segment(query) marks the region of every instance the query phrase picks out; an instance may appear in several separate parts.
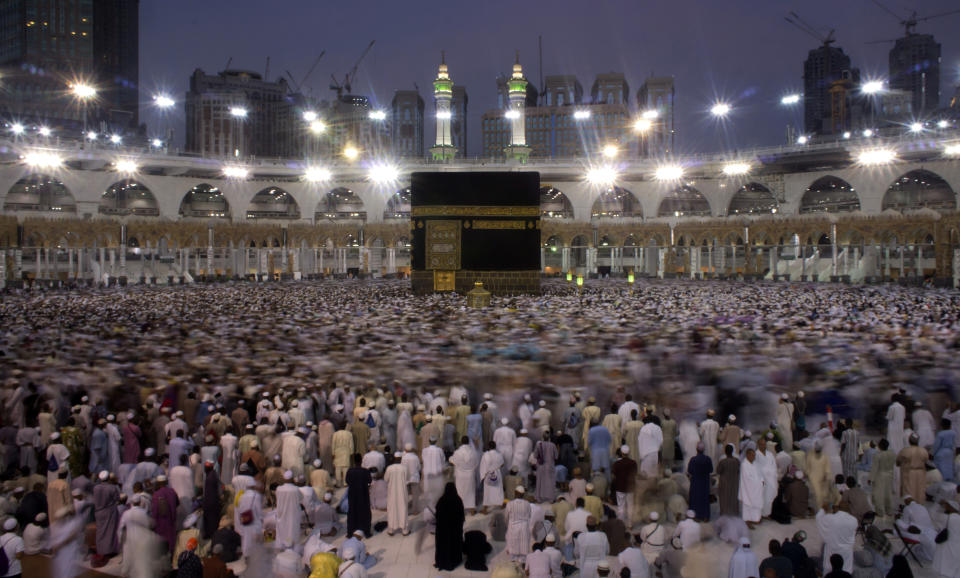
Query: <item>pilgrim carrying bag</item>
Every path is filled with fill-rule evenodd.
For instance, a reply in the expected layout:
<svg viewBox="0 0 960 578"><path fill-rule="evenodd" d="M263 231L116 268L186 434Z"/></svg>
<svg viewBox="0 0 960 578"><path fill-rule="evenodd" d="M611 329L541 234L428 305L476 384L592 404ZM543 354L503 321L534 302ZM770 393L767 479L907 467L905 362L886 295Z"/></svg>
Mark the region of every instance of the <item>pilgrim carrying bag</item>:
<svg viewBox="0 0 960 578"><path fill-rule="evenodd" d="M240 512L240 520L241 524L245 526L250 525L253 521L253 513L251 509L249 509L244 511Z"/></svg>

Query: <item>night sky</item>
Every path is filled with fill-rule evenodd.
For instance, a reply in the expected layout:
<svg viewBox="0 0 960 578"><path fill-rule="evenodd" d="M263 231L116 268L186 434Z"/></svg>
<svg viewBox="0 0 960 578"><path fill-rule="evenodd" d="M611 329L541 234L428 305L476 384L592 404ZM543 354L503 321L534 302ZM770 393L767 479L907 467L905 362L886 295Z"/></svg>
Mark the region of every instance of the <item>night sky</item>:
<svg viewBox="0 0 960 578"><path fill-rule="evenodd" d="M418 86L426 103L425 148L433 145L432 84L443 48L455 83L466 86L469 98L469 143L471 157L480 151L481 113L496 106L496 75L509 73L517 48L528 79L538 84L537 37L543 35L543 74L577 74L587 98L597 72L624 72L630 86L632 103L644 76L673 75L676 82L678 150L687 153L781 144L787 122L802 125L802 106L792 111L778 105L782 95L802 89L802 64L808 51L820 43L783 20L791 9L823 32L835 27L838 42L865 77L885 76L891 43L871 44L867 41L894 39L904 33L897 21L868 0L647 0L539 1L517 2L497 0L430 2L415 0L396 2L311 2L300 0L149 0L141 2L140 75L143 119L153 131L158 117L147 103L157 89L172 93L178 100L176 139L183 142L182 100L191 74L196 67L215 74L233 57L232 67L263 72L269 55L271 80L290 70L298 83L322 49L328 51L305 86L326 100L335 94L328 89L331 72L341 78L372 39L377 43L362 64L352 92L370 96L379 106L388 107L394 91ZM960 14L919 24L917 32L933 34L942 45L941 106L947 105L960 78ZM957 0L885 1L886 5L906 16L914 8L923 16L958 8ZM735 110L721 126L707 112L717 98L730 102Z"/></svg>

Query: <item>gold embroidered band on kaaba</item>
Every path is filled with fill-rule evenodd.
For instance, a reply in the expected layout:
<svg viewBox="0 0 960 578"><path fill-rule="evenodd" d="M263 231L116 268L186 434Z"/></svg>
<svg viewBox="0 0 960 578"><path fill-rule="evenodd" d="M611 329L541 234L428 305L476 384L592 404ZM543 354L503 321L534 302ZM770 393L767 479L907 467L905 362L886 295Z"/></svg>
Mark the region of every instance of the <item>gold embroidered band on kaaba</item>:
<svg viewBox="0 0 960 578"><path fill-rule="evenodd" d="M540 206L418 206L411 209L412 217L530 217L540 217Z"/></svg>

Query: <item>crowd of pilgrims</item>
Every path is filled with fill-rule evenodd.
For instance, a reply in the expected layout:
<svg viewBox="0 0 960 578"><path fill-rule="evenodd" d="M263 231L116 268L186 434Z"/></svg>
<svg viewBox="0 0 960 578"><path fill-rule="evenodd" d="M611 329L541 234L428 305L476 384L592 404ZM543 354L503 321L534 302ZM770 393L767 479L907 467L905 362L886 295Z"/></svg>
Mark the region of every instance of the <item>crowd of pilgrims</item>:
<svg viewBox="0 0 960 578"><path fill-rule="evenodd" d="M20 576L27 558L47 554L55 576L79 576L84 566L113 568L124 576L224 576L357 577L390 572L365 545L373 534L415 535L415 551L433 540L436 571L482 571L496 577L627 576L840 577L912 576L911 565L931 565L938 576L960 576L960 514L955 477L960 408L949 403L958 368L955 294L904 289L796 288L711 284L651 284L634 293L603 285L581 294L548 287L544 295L496 300L490 309L475 311L453 296L411 297L401 284L322 283L10 295L0 303L0 373L5 387L0 432L2 479L0 576ZM879 393L890 401L881 410L853 401L828 418L808 407L808 399L838 390ZM750 542L757 530L785 524L810 528L764 544ZM764 385L732 404L722 392L735 382ZM732 544L733 554L719 562L710 543ZM837 351L817 362L828 344Z"/></svg>

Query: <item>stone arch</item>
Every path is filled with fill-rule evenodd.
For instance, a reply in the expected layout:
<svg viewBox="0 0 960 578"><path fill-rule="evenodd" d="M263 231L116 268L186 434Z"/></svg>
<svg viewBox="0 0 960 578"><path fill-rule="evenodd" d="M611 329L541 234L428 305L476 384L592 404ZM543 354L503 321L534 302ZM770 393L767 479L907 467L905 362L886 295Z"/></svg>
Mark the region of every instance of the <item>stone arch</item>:
<svg viewBox="0 0 960 578"><path fill-rule="evenodd" d="M658 210L658 217L684 216L707 217L711 215L711 208L708 200L700 191L690 185L680 185L668 192L661 201Z"/></svg>
<svg viewBox="0 0 960 578"><path fill-rule="evenodd" d="M827 175L816 180L807 188L801 200L799 210L800 214L825 212L826 213L853 212L860 210L860 199L853 186L843 179L831 175Z"/></svg>
<svg viewBox="0 0 960 578"><path fill-rule="evenodd" d="M3 212L36 211L71 214L75 214L77 210L75 198L62 181L48 175L40 173L32 173L21 178L8 190L3 207Z"/></svg>
<svg viewBox="0 0 960 578"><path fill-rule="evenodd" d="M642 206L636 197L630 190L615 186L604 189L598 196L592 206L591 218L643 218Z"/></svg>
<svg viewBox="0 0 960 578"><path fill-rule="evenodd" d="M179 208L179 216L189 218L230 218L230 209L228 200L220 189L206 183L202 183L190 189L182 198Z"/></svg>
<svg viewBox="0 0 960 578"><path fill-rule="evenodd" d="M325 220L330 221L365 221L367 216L362 199L353 190L343 187L338 187L327 193L319 202L315 214L315 221Z"/></svg>
<svg viewBox="0 0 960 578"><path fill-rule="evenodd" d="M774 214L778 212L779 208L779 204L771 191L765 186L759 183L753 182L749 182L745 184L735 193L728 206L728 215L753 214Z"/></svg>
<svg viewBox="0 0 960 578"><path fill-rule="evenodd" d="M98 212L103 215L126 216L130 215L141 216L159 216L159 205L156 197L146 186L133 179L125 179L112 184L101 196Z"/></svg>
<svg viewBox="0 0 960 578"><path fill-rule="evenodd" d="M411 215L411 188L407 187L398 191L388 199L383 215L383 220L394 219L399 219L408 220Z"/></svg>
<svg viewBox="0 0 960 578"><path fill-rule="evenodd" d="M246 211L247 220L262 219L277 219L294 220L300 218L300 209L294 197L288 192L278 187L268 187L258 192L251 200Z"/></svg>
<svg viewBox="0 0 960 578"><path fill-rule="evenodd" d="M541 217L547 218L564 219L571 219L575 216L572 204L567 196L559 189L549 186L544 186L540 188L540 199Z"/></svg>
<svg viewBox="0 0 960 578"><path fill-rule="evenodd" d="M957 208L956 194L947 182L937 174L924 169L917 169L905 173L890 185L884 196L882 204L882 210L894 209L899 211L926 208L941 211L949 211Z"/></svg>

